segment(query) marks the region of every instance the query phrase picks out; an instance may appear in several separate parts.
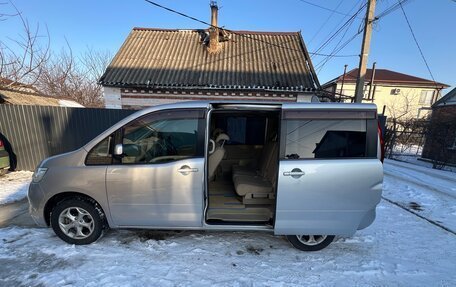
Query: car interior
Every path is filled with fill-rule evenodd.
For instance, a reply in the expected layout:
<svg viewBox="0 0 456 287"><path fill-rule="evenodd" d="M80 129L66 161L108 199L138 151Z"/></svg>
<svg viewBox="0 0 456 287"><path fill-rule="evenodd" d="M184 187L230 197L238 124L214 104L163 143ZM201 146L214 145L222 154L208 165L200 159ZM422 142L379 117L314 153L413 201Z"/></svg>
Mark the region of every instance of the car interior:
<svg viewBox="0 0 456 287"><path fill-rule="evenodd" d="M233 224L237 223L272 224L275 208L279 145L278 147L279 124L280 113L276 110L258 110L254 111L230 110L223 109L212 112L210 119L210 139L208 159L208 184L206 222L210 224Z"/></svg>

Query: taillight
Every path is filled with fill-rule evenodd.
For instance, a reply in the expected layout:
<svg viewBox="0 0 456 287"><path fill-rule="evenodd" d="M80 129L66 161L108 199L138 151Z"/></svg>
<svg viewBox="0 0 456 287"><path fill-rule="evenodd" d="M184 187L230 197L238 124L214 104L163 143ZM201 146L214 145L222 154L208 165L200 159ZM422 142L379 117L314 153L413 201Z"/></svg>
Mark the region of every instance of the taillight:
<svg viewBox="0 0 456 287"><path fill-rule="evenodd" d="M3 147L4 146L2 141L0 139L0 147Z"/></svg>
<svg viewBox="0 0 456 287"><path fill-rule="evenodd" d="M380 122L378 122L378 134L380 142L380 159L382 163L384 162L385 152L385 144L382 131L380 124Z"/></svg>

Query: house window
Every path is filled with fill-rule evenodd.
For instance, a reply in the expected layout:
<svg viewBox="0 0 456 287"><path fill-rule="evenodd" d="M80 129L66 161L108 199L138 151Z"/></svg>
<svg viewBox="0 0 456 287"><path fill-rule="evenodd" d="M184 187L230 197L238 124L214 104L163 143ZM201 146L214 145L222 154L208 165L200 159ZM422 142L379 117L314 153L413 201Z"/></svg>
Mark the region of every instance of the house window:
<svg viewBox="0 0 456 287"><path fill-rule="evenodd" d="M434 95L434 91L432 90L425 90L421 91L421 94L419 102L421 104L425 104L429 105L433 102L432 101Z"/></svg>

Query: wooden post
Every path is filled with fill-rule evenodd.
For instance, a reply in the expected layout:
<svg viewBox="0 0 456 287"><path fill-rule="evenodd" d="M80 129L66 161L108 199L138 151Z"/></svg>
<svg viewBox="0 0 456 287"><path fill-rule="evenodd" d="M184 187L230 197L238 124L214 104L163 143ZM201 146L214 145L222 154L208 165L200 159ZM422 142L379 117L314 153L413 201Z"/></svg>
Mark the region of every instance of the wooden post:
<svg viewBox="0 0 456 287"><path fill-rule="evenodd" d="M372 90L375 78L376 64L376 62L373 63L371 78L369 88L368 95L368 99L373 101L373 95L371 94L372 92Z"/></svg>
<svg viewBox="0 0 456 287"><path fill-rule="evenodd" d="M345 80L346 73L347 67L349 65L345 64L344 67L344 71L342 79L342 81L340 89L339 98L339 103L341 98L341 97L343 93L343 88Z"/></svg>

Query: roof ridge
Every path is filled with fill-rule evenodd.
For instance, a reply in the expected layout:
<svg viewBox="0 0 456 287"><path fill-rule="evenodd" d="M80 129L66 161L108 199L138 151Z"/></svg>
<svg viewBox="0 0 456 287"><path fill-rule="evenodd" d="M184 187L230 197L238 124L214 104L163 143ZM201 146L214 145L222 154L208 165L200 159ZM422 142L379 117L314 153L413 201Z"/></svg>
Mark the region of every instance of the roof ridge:
<svg viewBox="0 0 456 287"><path fill-rule="evenodd" d="M298 35L302 32L298 31L264 31L242 30L230 30L228 29L225 31L232 32L235 34L251 34L272 35ZM131 30L140 31L165 31L172 32L187 31L191 31L196 32L209 30L206 28L202 28L198 29L194 28L185 28L181 29L177 28L164 28L144 27L135 27Z"/></svg>
<svg viewBox="0 0 456 287"><path fill-rule="evenodd" d="M436 84L440 86L449 87L447 84L419 77L401 72L398 72L393 70L382 68L378 68L374 71L376 71L376 82L390 83L392 82L403 83L431 84L434 85ZM355 80L358 76L353 74L358 72L358 68L354 68L349 71L347 71L345 76L345 80ZM341 81L344 75L340 75L334 79L329 82L337 81ZM366 71L366 75L372 73L372 69L368 68ZM380 74L383 73L388 73L391 75Z"/></svg>

